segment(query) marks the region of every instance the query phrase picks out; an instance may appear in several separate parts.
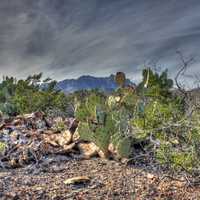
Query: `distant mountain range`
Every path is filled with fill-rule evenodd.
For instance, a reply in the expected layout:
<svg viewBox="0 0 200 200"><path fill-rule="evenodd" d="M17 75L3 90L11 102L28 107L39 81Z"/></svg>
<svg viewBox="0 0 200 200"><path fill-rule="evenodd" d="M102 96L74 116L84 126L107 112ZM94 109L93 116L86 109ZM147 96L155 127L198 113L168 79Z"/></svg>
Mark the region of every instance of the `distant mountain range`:
<svg viewBox="0 0 200 200"><path fill-rule="evenodd" d="M58 82L57 86L58 88L66 93L72 93L76 91L82 90L86 90L97 89L101 90L105 92L111 92L117 88L118 87L115 81L115 76L113 75L108 76L110 77L95 77L87 75L86 76L82 76L76 79L66 79L62 81ZM127 78L126 83L128 85L135 85L128 79Z"/></svg>

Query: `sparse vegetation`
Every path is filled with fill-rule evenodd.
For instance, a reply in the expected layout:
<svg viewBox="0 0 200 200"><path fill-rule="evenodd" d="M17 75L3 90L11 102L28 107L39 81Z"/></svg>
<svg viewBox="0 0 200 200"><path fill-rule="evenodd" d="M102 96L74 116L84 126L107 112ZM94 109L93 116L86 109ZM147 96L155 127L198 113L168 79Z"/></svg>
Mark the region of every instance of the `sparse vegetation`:
<svg viewBox="0 0 200 200"><path fill-rule="evenodd" d="M42 74L30 76L25 80L17 80L14 78L5 77L0 85L0 109L4 115L11 116L15 116L18 114L30 113L34 111L42 111L50 117L54 116L59 117L67 116L74 117L79 121L78 129L78 133L82 141L93 142L104 154L107 158L112 157L114 153L117 159L134 157L136 150L134 146L138 144L143 152L152 152L153 158L156 162L161 164L172 170L184 170L192 174L199 170L200 158L200 153L199 149L200 141L200 126L199 122L200 114L198 107L188 116L185 104L185 97L180 95L175 95L172 93L173 89L173 81L168 78L167 70L159 74L148 68L143 70L143 77L142 82L135 87L125 85L126 78L124 73L120 72L116 74L116 81L119 86L119 88L111 94L107 95L97 90L85 91L81 91L66 95L60 91L56 90L56 82L50 79L42 80ZM56 130L60 131L64 131L66 127L63 121L57 123ZM0 142L0 153L5 148L4 144ZM112 144L113 150L109 149Z"/></svg>
<svg viewBox="0 0 200 200"><path fill-rule="evenodd" d="M118 73L116 79L119 85L119 89L111 95L107 97L102 97L92 94L86 98L84 102L81 102L77 110L76 115L80 122L79 129L81 137L86 140L92 141L98 145L102 150L107 151L108 145L110 142L114 145L120 156L125 157L131 156L134 149L132 148L133 144L148 141L144 147L145 151L153 151L156 159L159 163L164 164L169 168L177 170L183 170L190 171L198 169L200 160L198 147L199 139L199 126L197 118L198 114L198 110L194 112L191 119L186 116L184 106L184 99L179 96L172 95L173 81L167 77L167 70L159 74L149 69L145 69L143 72L143 80L134 91L127 87L125 87L123 82L125 79L123 73Z"/></svg>

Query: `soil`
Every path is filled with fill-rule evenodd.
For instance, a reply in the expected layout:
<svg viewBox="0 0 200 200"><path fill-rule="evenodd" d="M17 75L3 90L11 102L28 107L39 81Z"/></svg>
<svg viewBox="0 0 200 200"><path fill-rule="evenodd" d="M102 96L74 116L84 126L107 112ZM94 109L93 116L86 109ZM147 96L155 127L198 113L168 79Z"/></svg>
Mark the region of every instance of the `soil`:
<svg viewBox="0 0 200 200"><path fill-rule="evenodd" d="M173 178L164 173L158 173L158 169L154 168L131 165L124 164L116 161L97 158L86 160L64 156L56 155L57 156L45 157L42 163L29 165L23 168L0 170L0 199L6 199L13 200L17 199L24 200L41 200L45 199L50 200L107 200L148 200L156 200L160 199L173 200L196 200L200 199L200 188L198 184L194 185L189 184L183 177ZM70 184L68 185L64 183L68 178L78 177L76 176L87 176L90 180L90 182Z"/></svg>

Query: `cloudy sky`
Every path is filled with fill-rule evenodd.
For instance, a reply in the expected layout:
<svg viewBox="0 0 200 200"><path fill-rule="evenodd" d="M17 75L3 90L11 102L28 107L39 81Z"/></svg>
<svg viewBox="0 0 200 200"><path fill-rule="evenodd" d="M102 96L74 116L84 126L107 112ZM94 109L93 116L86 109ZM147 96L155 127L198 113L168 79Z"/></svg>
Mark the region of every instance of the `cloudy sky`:
<svg viewBox="0 0 200 200"><path fill-rule="evenodd" d="M0 0L0 76L4 74L21 78L25 77L29 74L42 72L46 75L58 80L69 78L74 78L84 74L88 74L98 76L106 76L117 71L123 71L127 73L128 77L135 81L139 79L141 71L145 64L157 65L158 68L169 68L170 75L173 76L177 70L177 66L180 60L175 51L180 50L187 57L195 57L195 62L187 73L192 74L200 74L200 0Z"/></svg>

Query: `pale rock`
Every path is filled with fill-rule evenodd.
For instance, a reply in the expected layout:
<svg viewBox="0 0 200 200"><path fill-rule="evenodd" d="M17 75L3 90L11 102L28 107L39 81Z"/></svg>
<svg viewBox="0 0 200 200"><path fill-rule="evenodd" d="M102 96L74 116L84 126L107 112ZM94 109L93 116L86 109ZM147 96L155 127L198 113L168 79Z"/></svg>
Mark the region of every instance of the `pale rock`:
<svg viewBox="0 0 200 200"><path fill-rule="evenodd" d="M72 135L69 130L64 131L62 134L61 132L61 136L58 141L58 144L61 146L67 145L71 143L72 139Z"/></svg>
<svg viewBox="0 0 200 200"><path fill-rule="evenodd" d="M78 132L78 131L77 129L73 135L73 139L72 137L73 142L77 142L80 138L80 136Z"/></svg>
<svg viewBox="0 0 200 200"><path fill-rule="evenodd" d="M30 113L32 114L24 114L23 117L25 119L30 119L35 117L34 113Z"/></svg>
<svg viewBox="0 0 200 200"><path fill-rule="evenodd" d="M72 139L72 135L68 130L66 131L62 132L64 133L59 133L45 134L44 138L46 142L52 145L53 146L59 146L64 147L62 146L67 145L71 143Z"/></svg>
<svg viewBox="0 0 200 200"><path fill-rule="evenodd" d="M118 153L116 149L112 143L110 143L108 147L108 150L114 158L116 155L117 157Z"/></svg>
<svg viewBox="0 0 200 200"><path fill-rule="evenodd" d="M98 149L98 151L97 151L100 158L105 159L109 157L109 153L107 152L108 153L104 153L102 150Z"/></svg>
<svg viewBox="0 0 200 200"><path fill-rule="evenodd" d="M75 184L86 183L90 181L90 178L86 176L77 176L79 177L75 177L67 179L64 181L64 184L68 184L66 185L71 184Z"/></svg>
<svg viewBox="0 0 200 200"><path fill-rule="evenodd" d="M55 147L59 146L58 145L56 138L57 135L55 134L47 134L49 135L46 134L42 137L44 137L44 141L49 144Z"/></svg>
<svg viewBox="0 0 200 200"><path fill-rule="evenodd" d="M80 152L84 158L88 159L94 156L97 156L98 154L99 149L94 143L90 142L91 143L78 143L77 146Z"/></svg>
<svg viewBox="0 0 200 200"><path fill-rule="evenodd" d="M72 144L64 145L63 148L66 154L67 153L68 153L72 151L72 150L76 145L76 143L70 143Z"/></svg>

